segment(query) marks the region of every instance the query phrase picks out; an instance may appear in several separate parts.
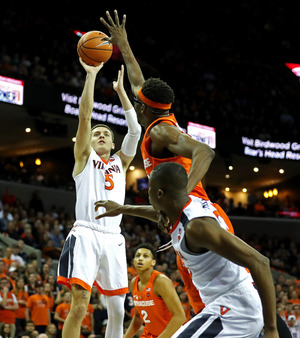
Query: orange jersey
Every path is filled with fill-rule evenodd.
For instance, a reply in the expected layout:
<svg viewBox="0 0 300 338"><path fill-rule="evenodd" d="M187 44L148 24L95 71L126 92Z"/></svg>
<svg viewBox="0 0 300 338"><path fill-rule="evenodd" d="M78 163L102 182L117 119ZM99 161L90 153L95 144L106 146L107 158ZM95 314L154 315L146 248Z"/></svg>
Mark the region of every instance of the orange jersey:
<svg viewBox="0 0 300 338"><path fill-rule="evenodd" d="M58 313L59 317L63 319L66 319L70 311L71 304L61 303L56 307L55 312ZM62 330L64 322L58 322L58 329L61 330Z"/></svg>
<svg viewBox="0 0 300 338"><path fill-rule="evenodd" d="M168 309L162 298L156 295L153 290L155 278L161 273L154 270L145 288L140 292L138 288L139 276L136 276L132 292L133 297L134 305L144 322L145 327L144 331L148 333L147 336L151 335L155 337L160 335L168 324L172 317L172 315Z"/></svg>
<svg viewBox="0 0 300 338"><path fill-rule="evenodd" d="M47 326L49 323L49 316L50 306L49 299L46 295L42 295L34 294L28 298L26 307L30 308L30 313L31 319L37 327L38 326Z"/></svg>
<svg viewBox="0 0 300 338"><path fill-rule="evenodd" d="M5 262L6 266L3 272L6 274L8 271L9 267L11 263L16 262L15 260L10 259L3 257L4 258L0 258Z"/></svg>
<svg viewBox="0 0 300 338"><path fill-rule="evenodd" d="M181 164L186 170L188 175L191 167L192 160L181 156L177 156L166 158L156 158L151 156L150 153L151 138L150 137L150 129L156 125L163 122L176 127L183 133L184 133L179 126L173 114L169 114L171 115L159 118L149 125L145 132L141 146L141 153L143 158L144 166L146 172L149 177L154 167L161 163L166 162L175 162ZM200 181L193 190L192 193L201 198L206 200L210 200L209 199L203 187L201 181Z"/></svg>
<svg viewBox="0 0 300 338"><path fill-rule="evenodd" d="M0 310L0 321L4 323L15 324L15 310L1 309ZM9 306L11 306L17 303L17 301L16 297L12 292L8 292L7 297L6 305ZM0 300L1 302L3 298L3 294L1 291L0 293Z"/></svg>
<svg viewBox="0 0 300 338"><path fill-rule="evenodd" d="M16 318L25 319L26 305L20 304L19 305L19 309L15 311L15 316ZM18 291L18 293L16 295L17 300L23 300L23 301L27 302L29 296L27 291Z"/></svg>

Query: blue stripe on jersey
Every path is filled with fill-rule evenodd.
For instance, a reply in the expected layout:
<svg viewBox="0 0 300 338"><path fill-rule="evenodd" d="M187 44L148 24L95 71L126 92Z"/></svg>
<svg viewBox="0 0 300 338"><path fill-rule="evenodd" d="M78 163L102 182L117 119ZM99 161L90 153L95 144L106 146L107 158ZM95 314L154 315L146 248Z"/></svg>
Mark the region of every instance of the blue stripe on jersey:
<svg viewBox="0 0 300 338"><path fill-rule="evenodd" d="M67 277L71 278L72 276L73 269L74 263L74 250L76 239L76 237L72 235L70 239L70 259L71 257L70 267L69 276Z"/></svg>
<svg viewBox="0 0 300 338"><path fill-rule="evenodd" d="M213 338L217 336L223 329L222 323L220 318L216 318L211 324L199 337L208 338Z"/></svg>
<svg viewBox="0 0 300 338"><path fill-rule="evenodd" d="M205 315L191 322L191 324L187 326L187 328L176 338L188 338L192 337L192 335L196 333L201 326L212 316L210 315Z"/></svg>
<svg viewBox="0 0 300 338"><path fill-rule="evenodd" d="M72 235L64 244L60 259L59 271L59 275L63 277L68 278L69 258L71 254L72 270L73 268L73 252L76 240L76 237Z"/></svg>
<svg viewBox="0 0 300 338"><path fill-rule="evenodd" d="M186 226L190 220L188 218L184 212L182 212L180 219L180 221L182 224L184 228L184 230Z"/></svg>

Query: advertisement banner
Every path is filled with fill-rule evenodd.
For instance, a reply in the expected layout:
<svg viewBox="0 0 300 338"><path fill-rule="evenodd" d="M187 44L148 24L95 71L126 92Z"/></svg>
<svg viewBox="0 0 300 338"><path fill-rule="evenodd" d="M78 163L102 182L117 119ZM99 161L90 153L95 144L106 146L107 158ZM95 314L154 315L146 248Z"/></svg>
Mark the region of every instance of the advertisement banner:
<svg viewBox="0 0 300 338"><path fill-rule="evenodd" d="M11 78L9 78L4 76L0 76L0 101L3 102L19 105L23 105L24 89L24 81Z"/></svg>

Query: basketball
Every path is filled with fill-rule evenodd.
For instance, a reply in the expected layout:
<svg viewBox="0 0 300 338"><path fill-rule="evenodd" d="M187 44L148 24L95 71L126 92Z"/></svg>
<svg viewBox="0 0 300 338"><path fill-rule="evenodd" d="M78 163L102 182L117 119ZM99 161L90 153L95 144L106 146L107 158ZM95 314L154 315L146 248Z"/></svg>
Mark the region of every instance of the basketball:
<svg viewBox="0 0 300 338"><path fill-rule="evenodd" d="M89 31L82 36L78 42L77 47L77 52L82 61L88 65L93 66L98 66L102 62L107 62L111 56L113 49L113 45L108 41L104 41L103 38L108 36L104 33L99 31Z"/></svg>

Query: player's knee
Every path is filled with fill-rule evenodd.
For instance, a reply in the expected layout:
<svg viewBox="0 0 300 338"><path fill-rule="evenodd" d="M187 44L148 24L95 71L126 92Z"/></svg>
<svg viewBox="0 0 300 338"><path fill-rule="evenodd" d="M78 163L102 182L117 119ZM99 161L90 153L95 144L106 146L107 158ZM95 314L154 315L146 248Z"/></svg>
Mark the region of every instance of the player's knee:
<svg viewBox="0 0 300 338"><path fill-rule="evenodd" d="M87 305L83 303L79 303L72 306L71 311L75 321L77 321L81 322L85 316L86 314L87 309Z"/></svg>
<svg viewBox="0 0 300 338"><path fill-rule="evenodd" d="M110 313L111 318L115 321L123 321L125 313L124 308L119 307L115 307L111 314Z"/></svg>

